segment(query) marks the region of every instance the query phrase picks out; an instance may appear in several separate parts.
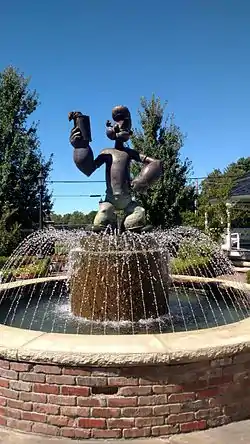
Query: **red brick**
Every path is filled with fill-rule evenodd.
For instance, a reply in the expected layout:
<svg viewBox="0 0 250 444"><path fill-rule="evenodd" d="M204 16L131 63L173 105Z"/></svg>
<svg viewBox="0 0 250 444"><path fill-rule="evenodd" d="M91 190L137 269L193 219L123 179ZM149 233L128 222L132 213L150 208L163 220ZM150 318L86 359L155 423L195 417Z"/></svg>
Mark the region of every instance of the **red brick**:
<svg viewBox="0 0 250 444"><path fill-rule="evenodd" d="M75 431L75 436L76 438L80 438L84 439L86 438L90 438L91 432L91 430L89 429L81 429L77 428Z"/></svg>
<svg viewBox="0 0 250 444"><path fill-rule="evenodd" d="M140 428L141 427L147 427L152 426L163 425L164 423L164 418L159 416L160 417L150 417L136 418L135 421L135 426Z"/></svg>
<svg viewBox="0 0 250 444"><path fill-rule="evenodd" d="M9 380L0 378L0 387L9 388Z"/></svg>
<svg viewBox="0 0 250 444"><path fill-rule="evenodd" d="M75 438L75 433L76 429L74 428L69 428L65 427L67 428L62 428L61 431L61 435L64 437L71 438Z"/></svg>
<svg viewBox="0 0 250 444"><path fill-rule="evenodd" d="M77 377L76 378L76 383L77 385L93 387L93 386L98 387L102 386L106 387L108 385L107 382L107 378L105 377L97 377L89 376L91 377L85 376L79 376Z"/></svg>
<svg viewBox="0 0 250 444"><path fill-rule="evenodd" d="M89 387L83 387L67 386L63 386L62 385L61 390L62 395L67 395L78 396L87 397L89 394Z"/></svg>
<svg viewBox="0 0 250 444"><path fill-rule="evenodd" d="M190 392L190 393L176 393L169 395L168 399L169 403L180 403L188 401L192 401L195 400L195 393Z"/></svg>
<svg viewBox="0 0 250 444"><path fill-rule="evenodd" d="M133 418L121 418L113 419L113 418L107 420L108 428L124 428L133 427L135 424L135 419Z"/></svg>
<svg viewBox="0 0 250 444"><path fill-rule="evenodd" d="M137 398L135 397L123 397L125 398L119 397L115 397L113 398L109 398L107 399L107 403L109 407L135 407L137 404Z"/></svg>
<svg viewBox="0 0 250 444"><path fill-rule="evenodd" d="M46 424L39 423L35 423L32 427L32 432L40 434L55 436L59 435L59 431L60 429L58 427Z"/></svg>
<svg viewBox="0 0 250 444"><path fill-rule="evenodd" d="M74 376L66 375L47 375L46 378L46 382L50 384L69 385L75 385L75 378Z"/></svg>
<svg viewBox="0 0 250 444"><path fill-rule="evenodd" d="M32 384L27 382L19 381L10 381L10 388L14 390L26 392L30 392L32 388Z"/></svg>
<svg viewBox="0 0 250 444"><path fill-rule="evenodd" d="M140 396L138 399L138 405L149 405L147 406L154 405L160 405L164 404L168 402L168 398L167 395L163 394L164 395L158 395L144 396Z"/></svg>
<svg viewBox="0 0 250 444"><path fill-rule="evenodd" d="M160 426L156 426L152 427L152 435L155 436L161 436L165 435L174 434L179 432L179 425L164 425Z"/></svg>
<svg viewBox="0 0 250 444"><path fill-rule="evenodd" d="M0 426L6 426L7 424L7 418L1 417L0 417Z"/></svg>
<svg viewBox="0 0 250 444"><path fill-rule="evenodd" d="M216 388L210 388L205 390L201 390L197 391L197 397L198 399L205 398L216 397L220 392L220 388L218 387L214 387Z"/></svg>
<svg viewBox="0 0 250 444"><path fill-rule="evenodd" d="M18 420L10 418L9 419L8 417L6 426L12 428L26 432L31 432L32 428L32 422L30 421Z"/></svg>
<svg viewBox="0 0 250 444"><path fill-rule="evenodd" d="M0 397L0 406L5 406L7 403L7 401L5 397Z"/></svg>
<svg viewBox="0 0 250 444"><path fill-rule="evenodd" d="M105 419L89 418L79 418L78 421L78 427L83 428L88 428L92 429L93 428L102 429L106 427L106 423Z"/></svg>
<svg viewBox="0 0 250 444"><path fill-rule="evenodd" d="M178 385L170 384L168 385L155 385L152 387L153 391L153 393L158 394L166 394L177 393L182 391L182 386Z"/></svg>
<svg viewBox="0 0 250 444"><path fill-rule="evenodd" d="M38 383L44 383L45 381L45 375L43 374L31 373L25 372L27 373L21 372L19 375L19 379L23 381L33 382Z"/></svg>
<svg viewBox="0 0 250 444"><path fill-rule="evenodd" d="M0 377L2 377L8 379L17 380L18 378L18 374L17 372L13 370L9 370L1 368L0 369Z"/></svg>
<svg viewBox="0 0 250 444"><path fill-rule="evenodd" d="M171 414L176 414L180 413L181 409L181 404L177 404L167 404L160 406L154 406L153 409L153 415L156 416L163 416Z"/></svg>
<svg viewBox="0 0 250 444"><path fill-rule="evenodd" d="M207 424L205 420L201 420L199 421L194 421L180 424L180 431L183 432L189 432L197 430L204 430L207 426Z"/></svg>
<svg viewBox="0 0 250 444"><path fill-rule="evenodd" d="M94 430L96 429L92 430L92 437L95 438L111 439L114 438L121 438L122 434L122 432L120 429L104 430L100 429Z"/></svg>
<svg viewBox="0 0 250 444"><path fill-rule="evenodd" d="M59 405L69 405L73 406L76 405L76 397L74 396L66 396L58 395L60 396L54 395L48 395L49 403Z"/></svg>
<svg viewBox="0 0 250 444"><path fill-rule="evenodd" d="M1 387L0 388L0 396L2 396L6 398L17 399L18 399L18 392L13 390Z"/></svg>
<svg viewBox="0 0 250 444"><path fill-rule="evenodd" d="M85 439L90 438L91 432L91 430L89 429L78 429L70 427L65 427L61 429L61 434L63 437L74 438L81 438Z"/></svg>
<svg viewBox="0 0 250 444"><path fill-rule="evenodd" d="M34 402L33 407L34 412L46 414L56 415L60 413L59 412L60 407L56 405L48 404L43 404L35 403Z"/></svg>
<svg viewBox="0 0 250 444"><path fill-rule="evenodd" d="M88 397L86 398L82 397L78 397L77 399L77 403L79 406L88 407L99 407L106 406L106 399L104 398L98 397L100 398L94 397Z"/></svg>
<svg viewBox="0 0 250 444"><path fill-rule="evenodd" d="M166 424L176 424L180 423L189 422L194 420L194 413L192 412L188 413L185 413L171 414L167 417L166 422Z"/></svg>
<svg viewBox="0 0 250 444"><path fill-rule="evenodd" d="M123 437L126 438L136 438L145 437L149 437L151 433L151 431L150 427L146 427L142 428L132 428L124 429L123 432Z"/></svg>
<svg viewBox="0 0 250 444"><path fill-rule="evenodd" d="M39 413L35 412L22 412L22 419L29 421L45 423L46 421L46 415L44 414Z"/></svg>
<svg viewBox="0 0 250 444"><path fill-rule="evenodd" d="M139 382L138 378L134 378L118 377L109 377L108 380L108 385L111 386L116 386L120 387L129 386L138 386Z"/></svg>
<svg viewBox="0 0 250 444"><path fill-rule="evenodd" d="M28 363L22 363L16 362L12 363L11 361L10 365L10 369L19 372L28 372L32 368L32 364Z"/></svg>
<svg viewBox="0 0 250 444"><path fill-rule="evenodd" d="M8 407L16 409L18 409L26 411L31 411L32 409L33 404L30 402L26 402L19 400L8 399L7 402Z"/></svg>
<svg viewBox="0 0 250 444"><path fill-rule="evenodd" d="M33 391L36 393L52 394L57 395L55 394L59 394L59 388L57 385L41 384L35 383L34 386Z"/></svg>
<svg viewBox="0 0 250 444"><path fill-rule="evenodd" d="M62 374L64 375L81 376L90 376L90 371L87 371L81 368L63 368L62 370Z"/></svg>
<svg viewBox="0 0 250 444"><path fill-rule="evenodd" d="M122 409L121 414L122 417L146 417L152 415L152 407L127 407Z"/></svg>
<svg viewBox="0 0 250 444"><path fill-rule="evenodd" d="M0 416L3 416L12 418L17 419L21 419L21 411L16 409L12 409L7 407L1 407L0 410Z"/></svg>
<svg viewBox="0 0 250 444"><path fill-rule="evenodd" d="M120 417L120 414L121 412L119 408L93 408L91 414L91 416L99 418L115 418Z"/></svg>
<svg viewBox="0 0 250 444"><path fill-rule="evenodd" d="M123 387L119 389L119 395L124 396L135 396L150 395L152 392L152 387L150 386L134 386L130 387Z"/></svg>
<svg viewBox="0 0 250 444"><path fill-rule="evenodd" d="M65 416L76 417L88 417L90 413L90 408L82 407L77 407L63 406L65 407L60 407L60 409L61 415Z"/></svg>
<svg viewBox="0 0 250 444"><path fill-rule="evenodd" d="M62 373L61 368L57 366L51 365L35 365L33 371L37 373L43 373L47 375L48 374L58 374L58 375Z"/></svg>
<svg viewBox="0 0 250 444"><path fill-rule="evenodd" d="M49 417L48 415L47 422L50 424L55 425L60 427L64 427L69 426L67 425L73 426L73 422L72 424L69 424L70 421L74 421L65 416L54 415L50 415Z"/></svg>
<svg viewBox="0 0 250 444"><path fill-rule="evenodd" d="M47 396L48 395L44 394L29 392L20 392L19 395L19 399L24 401L28 401L40 403L46 403L47 397Z"/></svg>
<svg viewBox="0 0 250 444"><path fill-rule="evenodd" d="M203 419L216 417L221 415L221 408L219 407L214 407L216 408L206 409L202 409L196 412L195 415L195 419L199 419L197 420Z"/></svg>
<svg viewBox="0 0 250 444"><path fill-rule="evenodd" d="M9 369L10 367L10 362L6 360L1 360L0 358L0 368L5 369Z"/></svg>

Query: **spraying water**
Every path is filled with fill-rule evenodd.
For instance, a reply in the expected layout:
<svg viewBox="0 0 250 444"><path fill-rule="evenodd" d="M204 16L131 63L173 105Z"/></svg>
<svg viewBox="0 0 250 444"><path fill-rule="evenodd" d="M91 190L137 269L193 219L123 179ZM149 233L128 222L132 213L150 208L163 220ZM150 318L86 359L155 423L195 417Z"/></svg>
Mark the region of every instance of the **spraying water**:
<svg viewBox="0 0 250 444"><path fill-rule="evenodd" d="M119 334L158 333L206 328L235 322L249 316L250 299L237 282L233 288L216 283L212 277L226 275L233 281L235 280L233 269L229 261L215 244L204 234L193 228L179 227L171 230L159 230L138 235L127 232L122 234L107 229L103 234L89 233L83 230L49 230L33 233L20 244L1 271L3 284L0 289L0 322L7 325L39 331L84 334ZM190 275L198 278L191 280Z"/></svg>

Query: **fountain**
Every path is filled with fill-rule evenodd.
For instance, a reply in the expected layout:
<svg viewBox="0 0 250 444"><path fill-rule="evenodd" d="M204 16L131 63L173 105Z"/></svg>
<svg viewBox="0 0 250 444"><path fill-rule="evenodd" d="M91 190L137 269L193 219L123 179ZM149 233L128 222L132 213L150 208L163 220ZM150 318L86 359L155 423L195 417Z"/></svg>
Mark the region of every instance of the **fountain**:
<svg viewBox="0 0 250 444"><path fill-rule="evenodd" d="M0 425L28 432L76 439L162 437L175 433L201 430L248 417L250 390L250 285L239 283L230 262L208 236L192 228L180 226L170 230L150 230L146 227L144 209L130 198L129 164L132 157L145 165L133 184L134 188L143 191L161 175L161 165L159 161L141 156L123 145L131 133L131 118L127 107L115 107L113 115L116 124L107 123L107 134L115 143L115 149L102 152L95 161L89 143L91 139L89 118L79 113L70 113L75 125L71 133L75 163L87 176L103 163L107 165L107 196L100 208L91 231L49 229L31 234L18 247L1 270L0 301ZM118 230L115 209L124 210L125 217Z"/></svg>

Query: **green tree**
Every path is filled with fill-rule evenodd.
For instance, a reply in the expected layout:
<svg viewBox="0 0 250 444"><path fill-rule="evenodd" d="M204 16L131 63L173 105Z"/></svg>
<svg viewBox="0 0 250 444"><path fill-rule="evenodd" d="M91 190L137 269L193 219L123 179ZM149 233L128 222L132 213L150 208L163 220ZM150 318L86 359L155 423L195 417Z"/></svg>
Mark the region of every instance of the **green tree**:
<svg viewBox="0 0 250 444"><path fill-rule="evenodd" d="M97 211L92 211L89 213L85 214L81 212L77 211L72 212L74 213L67 213L63 215L52 213L51 217L53 222L59 225L59 224L71 226L78 225L85 225L92 224Z"/></svg>
<svg viewBox="0 0 250 444"><path fill-rule="evenodd" d="M51 197L46 184L52 165L52 157L47 161L43 158L39 146L39 142L37 134L37 124L31 121L31 116L38 106L38 97L36 91L29 90L29 78L25 78L23 74L13 67L7 67L0 75L0 219L3 215L3 210L5 207L7 213L14 211L13 223L19 223L22 229L30 228L38 224L39 216L39 191L37 179L39 172L42 170L45 181L43 188L43 209L45 213L52 209Z"/></svg>
<svg viewBox="0 0 250 444"><path fill-rule="evenodd" d="M238 179L247 173L250 173L250 157L245 158L241 158L236 162L231 163L222 171L219 169L214 169L201 184L201 191L198 200L198 205L199 221L204 220L205 210L208 214L209 224L210 227L221 231L224 229L226 222L226 203L230 197L230 194L233 186ZM250 222L250 217L249 210L241 204L232 209L231 220L232 218L232 226L237 227L249 226Z"/></svg>
<svg viewBox="0 0 250 444"><path fill-rule="evenodd" d="M187 158L183 162L180 157L180 151L183 145L184 137L179 128L174 122L173 117L168 115L164 123L164 112L167 104L162 105L160 99L153 96L150 101L144 98L141 99L141 110L139 110L140 122L140 129L135 129L132 139L134 149L149 156L157 158L162 160L164 172L160 180L153 185L148 191L146 195L137 195L136 198L142 204L146 211L149 223L154 226L169 227L182 223L183 212L194 209L195 190L193 186L188 186L188 174L190 173L191 163ZM135 176L139 171L139 166L133 166L132 172Z"/></svg>

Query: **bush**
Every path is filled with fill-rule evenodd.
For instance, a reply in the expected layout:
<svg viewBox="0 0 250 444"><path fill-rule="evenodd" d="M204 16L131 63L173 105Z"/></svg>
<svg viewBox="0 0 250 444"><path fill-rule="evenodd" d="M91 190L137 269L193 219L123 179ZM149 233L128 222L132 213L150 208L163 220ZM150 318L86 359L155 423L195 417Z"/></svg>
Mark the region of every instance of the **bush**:
<svg viewBox="0 0 250 444"><path fill-rule="evenodd" d="M4 210L4 211L0 218L0 256L7 256L11 254L20 242L22 238L21 230L21 226L17 223L12 223L12 218L16 211L9 211Z"/></svg>
<svg viewBox="0 0 250 444"><path fill-rule="evenodd" d="M28 279L42 277L47 276L49 269L50 262L50 258L44 258L46 259L39 260L34 263L34 262L26 265L22 265L19 267L6 270L2 273L2 278L3 282L8 282L12 280L14 280L18 278L24 279Z"/></svg>
<svg viewBox="0 0 250 444"><path fill-rule="evenodd" d="M209 258L205 257L201 257L195 256L197 257L179 258L181 257L173 258L170 263L171 274L186 275L198 276L211 277L213 276L213 270Z"/></svg>
<svg viewBox="0 0 250 444"><path fill-rule="evenodd" d="M248 270L246 274L246 281L249 285L250 283L250 270Z"/></svg>
<svg viewBox="0 0 250 444"><path fill-rule="evenodd" d="M0 269L3 268L3 267L8 260L10 258L7 256L0 256Z"/></svg>
<svg viewBox="0 0 250 444"><path fill-rule="evenodd" d="M50 261L49 257L45 259L41 260L36 263L32 263L24 266L22 266L14 271L12 271L14 277L29 278L33 278L42 277L47 275L50 262Z"/></svg>

